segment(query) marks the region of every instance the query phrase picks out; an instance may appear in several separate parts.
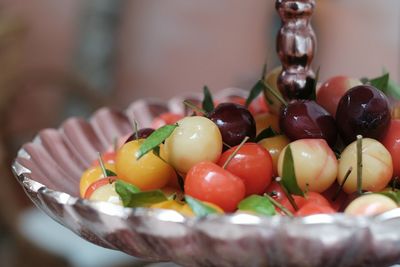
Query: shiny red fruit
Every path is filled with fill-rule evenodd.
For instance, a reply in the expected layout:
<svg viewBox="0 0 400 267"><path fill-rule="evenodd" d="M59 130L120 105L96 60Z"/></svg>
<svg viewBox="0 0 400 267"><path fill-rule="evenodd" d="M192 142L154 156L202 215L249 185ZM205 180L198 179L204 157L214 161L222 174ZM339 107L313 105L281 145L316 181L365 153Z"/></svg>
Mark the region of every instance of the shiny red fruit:
<svg viewBox="0 0 400 267"><path fill-rule="evenodd" d="M287 137L293 141L300 139L325 139L331 147L335 144L337 137L337 130L334 118L323 108L314 101L310 100L294 100L289 102L287 106L281 110L279 121L280 127Z"/></svg>
<svg viewBox="0 0 400 267"><path fill-rule="evenodd" d="M210 202L220 207L227 212L232 212L236 210L238 204L245 196L245 186L242 180L214 163L210 162L200 162L192 167L186 175L184 188L186 194L203 201Z"/></svg>
<svg viewBox="0 0 400 267"><path fill-rule="evenodd" d="M151 128L157 129L165 125L169 124L173 124L175 123L184 117L183 115L175 113L170 112L166 112L166 113L161 114L155 118L154 119L151 125Z"/></svg>
<svg viewBox="0 0 400 267"><path fill-rule="evenodd" d="M115 163L116 153L116 152L112 151L114 152L106 152L101 155L101 156L103 163L108 163L113 164ZM100 165L99 159L97 159L92 162L91 166L93 166L95 167Z"/></svg>
<svg viewBox="0 0 400 267"><path fill-rule="evenodd" d="M360 85L352 88L343 95L338 105L336 113L336 121L339 133L346 145L356 140L356 135L361 135L365 138L372 138L380 141L386 133L390 124L391 116L387 97L380 91L374 87L369 85Z"/></svg>
<svg viewBox="0 0 400 267"><path fill-rule="evenodd" d="M294 215L297 216L305 216L317 214L331 214L336 212L331 206L327 205L323 205L313 202L308 202L308 203L304 205L297 211L296 211Z"/></svg>
<svg viewBox="0 0 400 267"><path fill-rule="evenodd" d="M245 143L239 150L226 167L226 170L242 179L246 188L246 196L253 194L262 194L271 182L273 171L273 165L272 158L267 150L263 147L255 143ZM223 153L217 164L223 166L227 160L238 147L233 147Z"/></svg>

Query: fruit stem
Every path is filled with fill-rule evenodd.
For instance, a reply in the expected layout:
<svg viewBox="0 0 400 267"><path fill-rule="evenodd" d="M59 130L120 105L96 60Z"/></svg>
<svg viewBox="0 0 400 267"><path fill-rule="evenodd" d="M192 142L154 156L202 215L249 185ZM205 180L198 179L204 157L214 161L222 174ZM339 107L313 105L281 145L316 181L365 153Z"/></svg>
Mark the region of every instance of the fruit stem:
<svg viewBox="0 0 400 267"><path fill-rule="evenodd" d="M362 193L362 167L363 169L362 160L362 137L361 135L357 135L357 191L360 196Z"/></svg>
<svg viewBox="0 0 400 267"><path fill-rule="evenodd" d="M224 169L226 169L227 166L234 157L245 143L248 141L249 137L247 135L242 141L236 148L233 153L229 156L222 167Z"/></svg>
<svg viewBox="0 0 400 267"><path fill-rule="evenodd" d="M296 203L295 202L295 201L291 194L287 191L286 187L282 184L282 178L280 177L276 177L276 179L275 179L278 184L281 188L285 195L288 199L293 208L297 211L299 210L299 209Z"/></svg>
<svg viewBox="0 0 400 267"><path fill-rule="evenodd" d="M286 100L272 88L263 80L261 80L261 81L265 87L266 87L268 91L270 91L273 96L278 99L279 103L280 102L286 107L288 104Z"/></svg>
<svg viewBox="0 0 400 267"><path fill-rule="evenodd" d="M269 200L270 200L273 205L278 208L288 216L290 217L294 217L293 213L291 213L288 209L278 202L272 197L266 193L263 195Z"/></svg>
<svg viewBox="0 0 400 267"><path fill-rule="evenodd" d="M347 171L344 177L344 179L337 190L332 198L333 203L335 200L336 202L336 200L340 193L343 189L344 185L346 182L353 169L351 165L350 167Z"/></svg>
<svg viewBox="0 0 400 267"><path fill-rule="evenodd" d="M135 119L133 122L133 128L136 140L139 140L138 125L137 121Z"/></svg>
<svg viewBox="0 0 400 267"><path fill-rule="evenodd" d="M208 113L203 109L195 105L195 104L188 100L184 100L183 103L185 105L195 111L202 113L204 115L208 115Z"/></svg>
<svg viewBox="0 0 400 267"><path fill-rule="evenodd" d="M107 178L108 177L106 168L105 167L102 157L100 152L98 152L98 159L104 178ZM111 178L110 180L109 178L109 183L112 184Z"/></svg>

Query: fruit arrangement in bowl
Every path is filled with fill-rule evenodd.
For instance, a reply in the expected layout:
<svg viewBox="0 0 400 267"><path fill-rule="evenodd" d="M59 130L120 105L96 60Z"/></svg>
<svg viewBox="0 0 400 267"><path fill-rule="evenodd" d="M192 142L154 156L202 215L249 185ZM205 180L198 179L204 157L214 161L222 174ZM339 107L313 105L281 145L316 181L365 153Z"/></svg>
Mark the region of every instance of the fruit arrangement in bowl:
<svg viewBox="0 0 400 267"><path fill-rule="evenodd" d="M206 87L202 95L189 95L177 97L165 103L154 100L138 100L124 112L105 108L98 111L88 121L78 118L70 118L58 129L45 129L31 142L22 147L13 166L14 172L32 201L53 218L84 238L99 245L151 260L171 260L186 266L324 266L383 266L400 261L400 235L397 231L400 221L398 182L399 167L397 142L400 138L397 120L392 117L392 100L397 87L390 85L388 74L374 79L357 80L342 76L332 78L320 85L315 84L315 93L311 99L285 101L276 84L279 70L274 70L260 79L249 93L238 89L226 89L212 96Z"/></svg>

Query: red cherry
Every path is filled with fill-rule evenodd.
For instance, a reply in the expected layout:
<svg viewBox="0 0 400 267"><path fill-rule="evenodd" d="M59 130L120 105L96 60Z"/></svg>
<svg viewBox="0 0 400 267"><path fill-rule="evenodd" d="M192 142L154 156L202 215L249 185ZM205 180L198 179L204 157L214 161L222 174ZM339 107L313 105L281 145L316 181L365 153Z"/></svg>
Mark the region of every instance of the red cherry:
<svg viewBox="0 0 400 267"><path fill-rule="evenodd" d="M262 194L271 182L273 170L273 165L272 158L267 150L263 147L255 143L245 143L239 150L226 167L227 170L242 179L246 188L246 196L253 194ZM237 148L237 146L231 148L223 153L217 164L223 166L227 160Z"/></svg>
<svg viewBox="0 0 400 267"><path fill-rule="evenodd" d="M316 214L331 214L337 212L329 205L323 205L313 202L308 202L308 203L302 206L294 215L297 216L306 216Z"/></svg>
<svg viewBox="0 0 400 267"><path fill-rule="evenodd" d="M232 212L236 210L238 204L245 196L245 186L242 180L236 176L212 162L200 162L192 167L186 175L184 188L186 194L203 201L210 202L220 207L227 212Z"/></svg>
<svg viewBox="0 0 400 267"><path fill-rule="evenodd" d="M170 112L166 112L161 114L155 118L154 118L152 123L151 128L157 129L165 125L170 124L174 124L185 116L175 113Z"/></svg>
<svg viewBox="0 0 400 267"><path fill-rule="evenodd" d="M113 150L112 152L106 152L101 155L101 156L103 163L105 163L114 164L115 162L116 154ZM97 159L93 161L91 165L95 167L100 165L99 160Z"/></svg>

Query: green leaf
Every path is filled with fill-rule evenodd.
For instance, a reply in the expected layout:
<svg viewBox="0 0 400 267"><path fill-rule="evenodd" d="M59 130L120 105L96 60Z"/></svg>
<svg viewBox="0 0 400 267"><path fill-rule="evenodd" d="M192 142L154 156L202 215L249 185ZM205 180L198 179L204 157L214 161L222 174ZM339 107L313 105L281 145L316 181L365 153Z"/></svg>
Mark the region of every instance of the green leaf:
<svg viewBox="0 0 400 267"><path fill-rule="evenodd" d="M389 80L387 89L386 94L398 100L400 99L400 85L399 85L394 81L390 79Z"/></svg>
<svg viewBox="0 0 400 267"><path fill-rule="evenodd" d="M130 202L133 194L140 192L140 189L137 187L133 185L120 180L117 180L115 183L115 189L117 193L120 197L122 201L124 206L127 207Z"/></svg>
<svg viewBox="0 0 400 267"><path fill-rule="evenodd" d="M268 216L272 216L276 214L275 208L274 206L269 199L266 198L258 195L252 195L242 200L238 205L238 209L244 211L249 211L253 212L257 214Z"/></svg>
<svg viewBox="0 0 400 267"><path fill-rule="evenodd" d="M369 84L370 84L385 93L386 93L387 89L388 89L389 79L389 73L386 73L381 76L369 80Z"/></svg>
<svg viewBox="0 0 400 267"><path fill-rule="evenodd" d="M316 95L317 87L319 79L320 73L320 67L317 68L319 69L317 69L315 78L312 90L312 93L310 97L310 100L314 100L315 102L316 98Z"/></svg>
<svg viewBox="0 0 400 267"><path fill-rule="evenodd" d="M288 145L284 155L283 168L282 179L282 183L289 193L297 195L304 196L304 193L300 188L297 183L296 175L295 174L294 161L292 153L291 147L292 146Z"/></svg>
<svg viewBox="0 0 400 267"><path fill-rule="evenodd" d="M279 133L275 132L270 125L269 127L261 131L257 136L255 140L255 142L258 142L262 140L263 139L276 136L277 135L279 135Z"/></svg>
<svg viewBox="0 0 400 267"><path fill-rule="evenodd" d="M394 201L399 205L400 203L400 191L384 190L386 191L382 191L378 193L381 194L390 198Z"/></svg>
<svg viewBox="0 0 400 267"><path fill-rule="evenodd" d="M245 106L248 107L252 102L255 99L265 90L265 86L263 82L260 79L252 88L250 91L248 98L246 100Z"/></svg>
<svg viewBox="0 0 400 267"><path fill-rule="evenodd" d="M117 176L118 175L114 172L108 169L106 169L106 173L107 177Z"/></svg>
<svg viewBox="0 0 400 267"><path fill-rule="evenodd" d="M138 160L143 156L154 149L158 146L168 138L178 126L177 124L173 125L166 125L158 129L145 139L141 145L136 155L137 160Z"/></svg>
<svg viewBox="0 0 400 267"><path fill-rule="evenodd" d="M187 195L186 194L185 199L187 203L190 207L196 216L202 217L210 214L214 214L218 213L218 211L212 207L207 205L200 201L194 198Z"/></svg>
<svg viewBox="0 0 400 267"><path fill-rule="evenodd" d="M203 90L204 98L202 102L202 109L206 111L208 113L212 112L214 109L214 104L213 100L212 95L208 87L206 86L204 86Z"/></svg>
<svg viewBox="0 0 400 267"><path fill-rule="evenodd" d="M138 207L147 207L153 204L159 203L168 200L168 199L161 190L155 190L153 191L149 191L133 193L129 194L129 196L123 203L125 207L133 207L131 208Z"/></svg>

